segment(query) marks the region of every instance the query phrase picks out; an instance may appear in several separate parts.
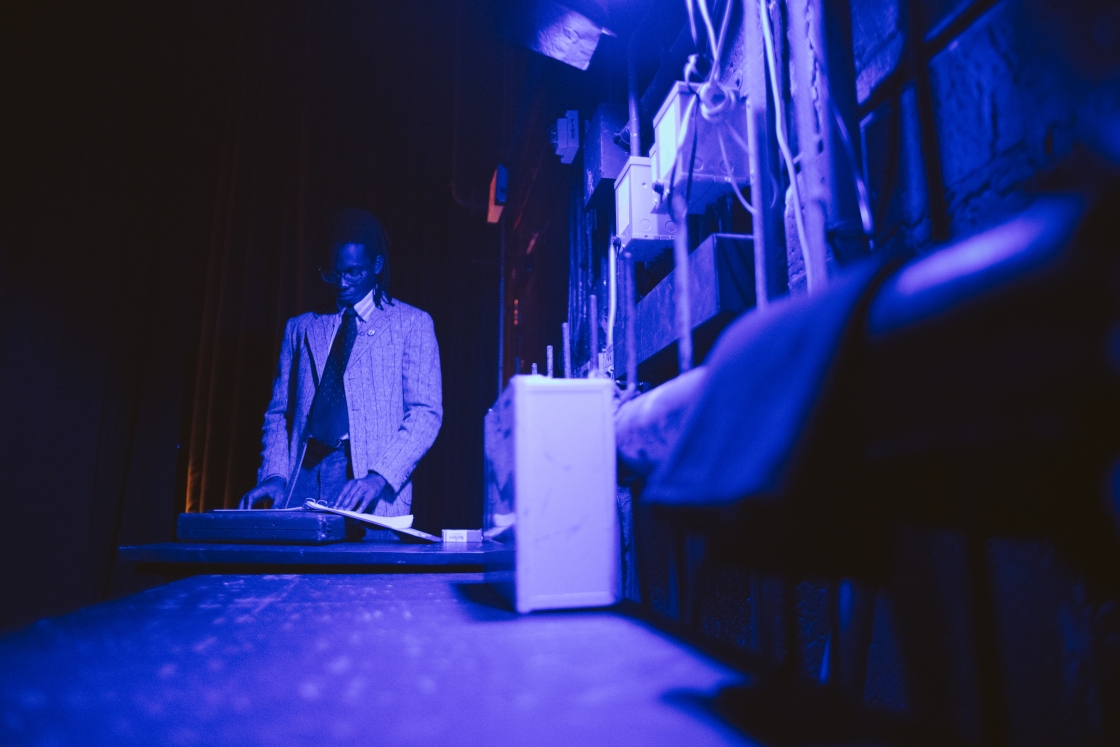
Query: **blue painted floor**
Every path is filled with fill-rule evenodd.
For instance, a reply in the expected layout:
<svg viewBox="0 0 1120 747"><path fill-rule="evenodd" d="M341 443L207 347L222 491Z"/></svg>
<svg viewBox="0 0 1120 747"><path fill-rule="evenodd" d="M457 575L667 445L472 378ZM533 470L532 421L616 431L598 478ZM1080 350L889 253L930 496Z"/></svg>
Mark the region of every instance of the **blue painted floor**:
<svg viewBox="0 0 1120 747"><path fill-rule="evenodd" d="M636 621L608 611L519 615L506 611L474 574L199 576L43 622L0 639L0 743L7 745L598 745L749 745L745 738L706 711L702 700L742 677Z"/></svg>

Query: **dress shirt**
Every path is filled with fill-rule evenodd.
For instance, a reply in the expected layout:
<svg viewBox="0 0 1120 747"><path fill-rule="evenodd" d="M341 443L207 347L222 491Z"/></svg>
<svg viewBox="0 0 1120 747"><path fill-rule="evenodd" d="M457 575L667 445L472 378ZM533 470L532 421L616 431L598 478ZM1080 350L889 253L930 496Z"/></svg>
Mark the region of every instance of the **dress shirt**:
<svg viewBox="0 0 1120 747"><path fill-rule="evenodd" d="M374 299L374 293L379 290L375 285L375 288L366 294L362 299L355 303L353 307L357 315L359 331L368 320L373 311L376 306ZM349 433L342 435L341 440L349 440ZM340 307L340 314L344 307Z"/></svg>

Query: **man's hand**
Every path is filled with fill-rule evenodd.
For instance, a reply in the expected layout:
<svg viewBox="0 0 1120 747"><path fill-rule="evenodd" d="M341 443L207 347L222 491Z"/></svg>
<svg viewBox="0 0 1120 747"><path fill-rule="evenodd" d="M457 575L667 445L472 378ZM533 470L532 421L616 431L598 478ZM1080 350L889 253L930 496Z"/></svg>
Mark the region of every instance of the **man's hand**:
<svg viewBox="0 0 1120 747"><path fill-rule="evenodd" d="M344 486L335 505L336 508L355 511L360 513L373 506L388 485L385 479L374 471L365 477L348 481Z"/></svg>
<svg viewBox="0 0 1120 747"><path fill-rule="evenodd" d="M246 493L239 502L239 509L264 508L270 508L280 503L284 500L286 492L286 482L282 477L274 476L267 479L259 485Z"/></svg>

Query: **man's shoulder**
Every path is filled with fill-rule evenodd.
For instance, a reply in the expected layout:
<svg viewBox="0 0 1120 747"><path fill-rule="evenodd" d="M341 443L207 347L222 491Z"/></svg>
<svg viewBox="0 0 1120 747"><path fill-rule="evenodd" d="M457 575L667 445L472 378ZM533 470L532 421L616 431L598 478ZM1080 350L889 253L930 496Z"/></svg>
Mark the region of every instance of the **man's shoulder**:
<svg viewBox="0 0 1120 747"><path fill-rule="evenodd" d="M289 319L287 324L289 329L297 331L319 323L323 320L332 316L309 311Z"/></svg>
<svg viewBox="0 0 1120 747"><path fill-rule="evenodd" d="M393 299L386 308L392 309L399 317L402 321L407 320L418 320L431 318L428 313L416 307L406 303L398 299Z"/></svg>

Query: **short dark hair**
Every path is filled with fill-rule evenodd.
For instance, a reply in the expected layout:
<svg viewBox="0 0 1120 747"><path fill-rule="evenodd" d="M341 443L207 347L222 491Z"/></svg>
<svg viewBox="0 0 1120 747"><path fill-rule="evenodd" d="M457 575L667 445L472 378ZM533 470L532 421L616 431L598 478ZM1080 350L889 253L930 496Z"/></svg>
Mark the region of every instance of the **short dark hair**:
<svg viewBox="0 0 1120 747"><path fill-rule="evenodd" d="M389 290L390 275L387 236L381 223L367 211L356 208L347 208L336 213L332 220L328 253L332 254L337 249L348 244L363 245L370 260L376 262L377 257L382 257L382 269L377 275L377 287L374 300L378 308L382 308L381 304L392 300Z"/></svg>

